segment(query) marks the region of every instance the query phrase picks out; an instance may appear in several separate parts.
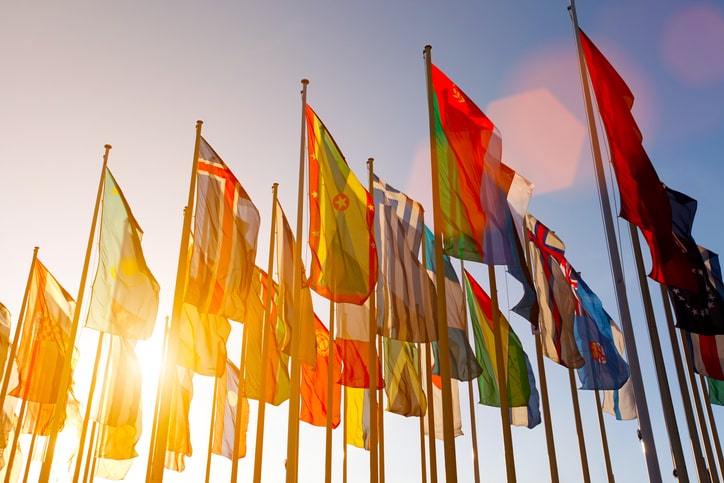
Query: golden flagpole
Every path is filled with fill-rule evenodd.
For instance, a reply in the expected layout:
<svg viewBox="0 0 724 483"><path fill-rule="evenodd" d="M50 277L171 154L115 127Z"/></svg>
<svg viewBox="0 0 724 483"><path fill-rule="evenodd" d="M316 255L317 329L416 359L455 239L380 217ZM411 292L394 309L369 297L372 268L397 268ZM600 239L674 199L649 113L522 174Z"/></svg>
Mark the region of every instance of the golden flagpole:
<svg viewBox="0 0 724 483"><path fill-rule="evenodd" d="M7 364L5 368L2 386L0 390L0 411L4 406L5 399L12 371L12 362L15 358L17 347L19 343L26 310L28 296L39 248L36 246L33 250L33 255L24 293L20 312L15 330L13 341L9 348L7 356Z"/></svg>
<svg viewBox="0 0 724 483"><path fill-rule="evenodd" d="M379 441L379 483L384 483L385 479L385 469L384 446L384 419L383 396L383 388L378 388L378 401ZM382 338L380 335L377 339L377 348L380 359L383 360Z"/></svg>
<svg viewBox="0 0 724 483"><path fill-rule="evenodd" d="M4 483L9 483L12 475L12 470L18 446L19 446L19 439L27 408L27 400L23 398L21 405L16 424L14 437L9 457L6 463L6 471L4 481ZM33 430L35 433L36 429L34 426ZM27 389L26 391L25 390L27 396Z"/></svg>
<svg viewBox="0 0 724 483"><path fill-rule="evenodd" d="M83 459L85 443L92 405L100 360L105 333L101 330L99 333L93 369L92 373L84 418L82 424L79 442L78 456L77 457L73 477L73 481L77 481L79 477Z"/></svg>
<svg viewBox="0 0 724 483"><path fill-rule="evenodd" d="M475 483L480 483L480 476L478 454L477 436L475 410L473 379L468 379L468 389L471 430L473 469L474 473ZM467 295L462 277L465 273L464 268L464 261L461 257L460 261L461 277L461 288L463 296L463 314L465 325L465 333L467 337L469 328L468 325ZM439 269L444 271L444 266L437 269Z"/></svg>
<svg viewBox="0 0 724 483"><path fill-rule="evenodd" d="M271 294L273 286L272 271L273 273L276 236L276 208L278 196L278 183L273 183L272 188L272 208L270 241L267 274L268 280L268 286L264 294L264 315L262 319L261 335L262 339L261 358L261 372L260 376L258 410L253 481L255 483L261 482L266 398L266 383L269 348L274 332L269 329L271 316ZM236 470L238 463L232 462L232 469L231 482L235 483L237 478ZM235 435L235 445L239 437ZM246 338L246 327L243 334ZM241 420L238 413L237 421ZM235 448L235 454L238 449Z"/></svg>
<svg viewBox="0 0 724 483"><path fill-rule="evenodd" d="M95 232L102 195L108 158L111 145L106 144L100 176L92 221L79 288L76 304L68 340L68 345L65 349L64 359L59 382L59 392L50 425L50 433L47 443L46 453L43 462L38 482L47 483L50 477L50 472L63 413L65 412L68 394L68 388L71 378L72 356L78 331L80 315L85 289Z"/></svg>
<svg viewBox="0 0 724 483"><path fill-rule="evenodd" d="M423 413L421 413L419 419L420 448L421 466L421 483L427 483L427 469L426 454L425 433ZM422 344L418 342L417 347L418 351L417 366L417 370L421 377L425 377L422 371L421 359L422 353ZM426 411L429 411L430 403L428 400L426 406ZM423 251L424 249L424 243L423 245Z"/></svg>
<svg viewBox="0 0 724 483"><path fill-rule="evenodd" d="M224 368L224 373L220 376L214 376L214 386L212 398L212 406L210 426L207 453L207 458L205 472L205 483L209 483L211 462L211 458L213 447L213 442L216 422L219 415L217 412L217 402L216 398L220 377L226 377L226 360L222 358L222 353L223 343L219 340L217 347L217 362L216 369L218 373L219 364L223 364ZM241 401L240 403L242 392L239 386L239 396L237 400L237 408L242 408ZM235 428L241 426L238 413ZM236 452L234 451L232 455L232 461L234 461ZM238 384L241 386L241 376ZM220 416L223 418L223 414Z"/></svg>
<svg viewBox="0 0 724 483"><path fill-rule="evenodd" d="M578 394L576 387L575 376L572 368L568 367L569 385L571 394L574 418L578 440L579 456L580 456L582 471L582 480L586 483L590 483L591 480L584 435L583 430Z"/></svg>
<svg viewBox="0 0 724 483"><path fill-rule="evenodd" d="M368 322L369 334L369 351L368 355L369 359L369 373L370 433L369 437L370 445L370 483L377 483L379 479L379 460L378 445L379 441L378 434L377 393L377 381L378 377L377 370L376 337L377 331L376 308L376 287L371 293L369 297L369 318ZM368 172L368 188L371 195L373 193L374 163L374 158L368 158L367 162Z"/></svg>
<svg viewBox="0 0 724 483"><path fill-rule="evenodd" d="M538 330L534 335L539 378L540 382L541 401L543 410L542 420L543 419L546 436L546 440L551 478L551 483L558 483L559 479L556 454L555 445L553 434L550 408L548 395L546 373L545 375L544 361L542 352L541 335Z"/></svg>
<svg viewBox="0 0 724 483"><path fill-rule="evenodd" d="M433 359L431 352L431 343L429 342L424 344L425 356L425 362L424 374L428 395L427 416L428 414L428 442L430 458L430 479L431 483L437 483L437 461L436 448L435 427L434 404L432 381L432 373L431 364ZM427 254L425 242L421 246L422 258L427 266L427 258L431 254Z"/></svg>
<svg viewBox="0 0 724 483"><path fill-rule="evenodd" d="M196 124L196 134L187 205L184 211L184 215L172 311L168 340L168 347L163 369L164 378L163 387L160 395L159 412L154 423L156 431L152 438L153 446L150 447L148 464L150 468L150 473L146 481L157 483L163 480L164 465L169 423L171 400L173 389L169 375L176 377L177 343L178 332L176 329L181 318L187 273L188 251L195 194L197 169L201 135L203 121L198 120Z"/></svg>
<svg viewBox="0 0 724 483"><path fill-rule="evenodd" d="M608 479L609 483L614 483L615 479L614 478L611 462L609 447L607 439L607 435L605 427L605 423L603 418L601 401L599 391L594 389L596 406L603 449Z"/></svg>
<svg viewBox="0 0 724 483"><path fill-rule="evenodd" d="M30 471L30 466L32 462L32 458L35 447L37 440L37 432L34 431L31 438L31 441L26 459L25 469L22 482L25 483L29 480L28 479Z"/></svg>
<svg viewBox="0 0 724 483"><path fill-rule="evenodd" d="M91 428L91 433L89 442L89 446L90 450L85 464L82 481L84 483L88 481L92 481L91 474L91 466L94 465L96 457L96 450L97 440L99 429L99 423L96 421L92 421Z"/></svg>
<svg viewBox="0 0 724 483"><path fill-rule="evenodd" d="M712 438L716 452L720 470L724 471L724 455L722 454L722 450L718 433L712 410L709 392L705 378L700 373L699 380L701 385L705 403L704 405L709 419ZM713 461L710 465L712 473L716 473L716 465Z"/></svg>
<svg viewBox="0 0 724 483"><path fill-rule="evenodd" d="M629 305L624 281L622 264L616 239L601 152L594 115L586 65L581 48L578 23L574 0L570 0L569 10L574 33L583 94L592 149L593 159L606 238L622 329L624 336L638 416L644 455L650 480L657 481L662 480L648 408Z"/></svg>
<svg viewBox="0 0 724 483"><path fill-rule="evenodd" d="M427 81L427 89L431 164L434 230L435 264L438 269L436 273L438 328L438 344L440 356L439 364L442 389L442 408L444 440L446 481L458 481L457 473L453 423L449 350L449 344L447 330L447 313L444 280L442 244L442 233L441 229L442 211L440 204L439 181L438 176L439 172L435 136L435 126L431 69L431 46L427 45L424 49L425 66Z"/></svg>
<svg viewBox="0 0 724 483"><path fill-rule="evenodd" d="M335 309L335 303L330 300L329 313L328 352L327 389L327 407L325 437L325 483L331 483L332 479L332 448L333 400L333 378L334 356L333 358L335 323L334 325Z"/></svg>
<svg viewBox="0 0 724 483"><path fill-rule="evenodd" d="M291 343L292 349L290 376L290 391L288 421L287 457L286 468L286 483L297 483L298 474L299 409L300 403L300 362L298 357L300 342L299 328L302 324L298 324L297 330L292 331ZM304 189L306 125L306 96L308 80L302 79L302 92L301 133L298 187L298 195L296 233L293 267L294 271L293 290L294 309L295 319L299 320L298 302L300 301L302 264L301 255L301 243L303 220L303 199Z"/></svg>
<svg viewBox="0 0 724 483"><path fill-rule="evenodd" d="M156 396L154 406L153 419L150 437L150 443L149 448L155 448L155 439L160 408L162 390L164 386L165 374L165 363L162 363L157 380ZM162 347L162 361L166 361L167 357L170 326L169 321L171 320L166 315L164 323L164 333ZM149 462L146 468L146 481L150 481L150 473L152 467L150 463L151 455L149 455Z"/></svg>

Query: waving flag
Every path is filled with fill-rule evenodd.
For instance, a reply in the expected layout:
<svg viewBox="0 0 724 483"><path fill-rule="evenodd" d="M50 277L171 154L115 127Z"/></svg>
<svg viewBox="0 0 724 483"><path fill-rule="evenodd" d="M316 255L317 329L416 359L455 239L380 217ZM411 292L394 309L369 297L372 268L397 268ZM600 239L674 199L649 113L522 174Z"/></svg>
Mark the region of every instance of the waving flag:
<svg viewBox="0 0 724 483"><path fill-rule="evenodd" d="M302 374L300 390L301 403L300 420L315 426L325 426L328 412L328 378L329 364L332 364L333 377L332 400L332 427L336 428L340 422L341 387L338 381L341 371L342 361L334 343L330 345L329 332L320 320L315 315L316 346L316 367L302 362L301 366Z"/></svg>
<svg viewBox="0 0 724 483"><path fill-rule="evenodd" d="M240 443L237 458L245 458L247 449L246 439L249 415L249 404L247 398L239 390L239 371L233 363L227 359L225 374L218 379L215 397L215 413L212 446L212 452L228 459L233 459L235 429L237 424L240 424ZM241 404L241 421L237 421L237 404Z"/></svg>
<svg viewBox="0 0 724 483"><path fill-rule="evenodd" d="M310 287L321 295L335 302L361 304L368 298L374 287L378 277L377 254L372 228L374 221L374 206L371 196L351 171L333 138L311 107L306 105L306 115L308 142L310 210L310 228L309 243L313 254L310 270Z"/></svg>

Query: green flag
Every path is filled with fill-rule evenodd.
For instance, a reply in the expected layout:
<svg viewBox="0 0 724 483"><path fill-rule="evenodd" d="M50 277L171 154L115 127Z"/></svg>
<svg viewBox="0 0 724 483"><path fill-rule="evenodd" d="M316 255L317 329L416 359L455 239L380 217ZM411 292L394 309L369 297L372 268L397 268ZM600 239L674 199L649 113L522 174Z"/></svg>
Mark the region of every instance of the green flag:
<svg viewBox="0 0 724 483"><path fill-rule="evenodd" d="M87 327L126 338L145 340L151 336L156 318L159 300L159 285L146 264L141 247L142 231L132 214L127 202L110 171L106 168L100 239L100 257L92 292Z"/></svg>

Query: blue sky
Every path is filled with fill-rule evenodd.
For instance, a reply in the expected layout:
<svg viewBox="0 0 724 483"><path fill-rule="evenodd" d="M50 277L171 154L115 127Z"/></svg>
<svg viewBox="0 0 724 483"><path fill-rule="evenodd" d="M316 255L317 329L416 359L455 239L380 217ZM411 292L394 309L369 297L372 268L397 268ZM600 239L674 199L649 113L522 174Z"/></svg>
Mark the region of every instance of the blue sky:
<svg viewBox="0 0 724 483"><path fill-rule="evenodd" d="M0 237L0 299L17 319L34 245L40 247L39 257L72 294L77 294L105 143L113 145L108 163L143 229L146 259L162 287L158 326L170 312L184 206L188 190L196 119L204 120L203 135L237 175L262 214L257 263L267 260L272 184L278 181L280 201L294 226L301 117L300 79L309 78L308 101L336 139L354 173L364 179L366 158L375 157L375 171L390 184L422 202L432 223L426 92L422 49L430 43L433 61L489 115L503 134L503 161L537 184L529 210L566 242L568 258L602 300L608 312L618 319L593 172L572 28L565 1L348 2L108 1L40 2L5 4L0 20L1 116ZM580 24L625 79L636 97L634 113L644 137L644 145L662 181L700 201L693 233L698 242L716 252L722 251L721 193L724 116L724 8L718 3L638 0L577 3ZM671 481L671 462L626 225L618 220L629 298L662 474ZM561 481L579 481L580 471L566 370L546 361ZM419 443L416 421L385 414L387 481L415 478ZM605 417L615 474L620 481L644 481L647 472L636 434L636 424ZM503 481L505 471L498 409L476 406L481 468L489 481ZM543 427L512 430L519 481L539 481L548 470ZM264 481L280 481L284 470L286 404L268 411ZM592 394L579 391L592 481L606 480ZM302 425L300 481L320 481L323 469L323 430ZM194 453L184 474L167 473L167 481L197 481L204 470L207 429L202 425L193 428ZM473 480L466 388L461 390L464 435L456 440L460 481ZM209 409L210 380L196 376L193 420L202 420ZM349 448L349 480L368 481L368 453ZM504 309L517 299L519 287L498 268L499 295ZM533 361L534 347L527 323L516 315L508 316ZM221 480L229 474L229 461L214 457L211 472ZM341 481L341 434L335 434L335 481ZM133 471L144 471L150 419L138 451L142 453ZM151 368L160 338L139 347ZM235 326L228 345L231 358L237 360L241 331ZM470 263L465 266L487 287L486 268ZM651 284L661 334L664 327L658 288ZM80 348L95 346L96 333L83 329ZM244 479L251 476L253 453L239 465ZM683 442L690 476L696 476L687 441ZM80 396L87 393L87 378L77 375ZM667 340L661 342L667 364L671 359L671 347ZM144 387L153 390L155 374L149 369ZM685 421L678 411L679 432L685 434ZM257 407L252 402L251 439ZM80 366L94 355L85 350Z"/></svg>

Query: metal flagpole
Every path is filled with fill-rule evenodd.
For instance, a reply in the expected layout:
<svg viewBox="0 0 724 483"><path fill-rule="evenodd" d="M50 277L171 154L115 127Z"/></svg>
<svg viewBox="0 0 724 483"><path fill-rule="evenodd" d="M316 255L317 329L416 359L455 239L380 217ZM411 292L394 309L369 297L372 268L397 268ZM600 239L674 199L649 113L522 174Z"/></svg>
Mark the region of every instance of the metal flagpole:
<svg viewBox="0 0 724 483"><path fill-rule="evenodd" d="M217 395L220 377L226 377L226 361L221 357L223 344L220 340L217 345L217 360L216 367L217 373L220 363L224 365L224 373L220 376L215 376L212 397L212 402L211 417L206 458L205 479L205 483L209 483L211 462L211 457L213 449L213 442L216 422L219 415L217 411ZM239 390L239 395L237 399L237 408L242 407L241 400L242 391ZM235 429L241 426L240 419L237 414ZM232 461L235 460L236 453L232 453ZM223 412L221 416L223 419Z"/></svg>
<svg viewBox="0 0 724 483"><path fill-rule="evenodd" d="M158 420L157 416L160 410L161 395L165 378L165 368L163 363L158 374L156 392L156 396L154 405L153 420L151 431L151 441L149 447L154 449L155 445L155 439ZM167 317L166 315L164 325L164 333L162 345L162 356L161 360L165 361L167 357L169 333L170 328L168 315ZM151 464L147 464L146 471L146 480L150 481Z"/></svg>
<svg viewBox="0 0 724 483"><path fill-rule="evenodd" d="M474 479L475 483L480 483L480 477L477 440L477 432L476 425L473 380L469 378L468 383L468 389L471 430L472 452ZM469 328L468 325L467 296L462 277L465 272L464 269L464 261L461 257L460 261L461 277L461 288L463 296L463 314L465 325L465 333L467 337ZM443 267L438 268L444 271Z"/></svg>
<svg viewBox="0 0 724 483"><path fill-rule="evenodd" d="M428 442L430 457L430 483L437 483L437 465L436 452L435 429L434 406L434 401L432 383L432 375L431 364L432 360L431 349L431 343L424 343L425 357L425 361L424 374L428 396L427 412L428 418ZM426 244L423 243L421 248L423 261L427 265L427 257L431 255L426 253Z"/></svg>
<svg viewBox="0 0 724 483"><path fill-rule="evenodd" d="M30 471L30 466L32 462L32 458L36 443L37 439L37 433L38 432L34 431L31 438L31 442L28 450L28 454L26 459L25 470L22 482L27 483Z"/></svg>
<svg viewBox="0 0 724 483"><path fill-rule="evenodd" d="M298 355L300 342L300 335L298 330L292 332L291 342L292 350L290 376L290 395L289 402L286 477L286 483L296 483L298 475L299 408L300 404L300 363ZM298 186L297 220L293 267L294 271L293 292L293 299L295 303L295 319L298 319L298 303L300 299L301 283L301 245L303 213L303 203L305 163L306 111L306 96L308 80L302 79L302 90L301 135Z"/></svg>
<svg viewBox="0 0 724 483"><path fill-rule="evenodd" d="M333 354L334 350L334 331L335 303L330 300L329 315L328 347L327 394L327 407L325 435L325 483L331 483L332 479L332 435L333 413L333 377L334 359Z"/></svg>
<svg viewBox="0 0 724 483"><path fill-rule="evenodd" d="M19 439L27 408L27 401L24 397L22 401L16 424L13 442L11 446L11 451L8 459L6 463L6 471L4 483L9 483L12 475L12 470L17 449L19 445ZM34 432L38 429L34 426L33 430ZM26 388L26 397L28 392Z"/></svg>
<svg viewBox="0 0 724 483"><path fill-rule="evenodd" d="M553 435L551 416L547 386L547 381L544 366L544 362L541 344L541 334L537 330L534 334L537 361L541 392L541 400L543 412L543 420L545 429L549 463L551 478L551 483L558 483L559 479L555 446Z"/></svg>
<svg viewBox="0 0 724 483"><path fill-rule="evenodd" d="M457 481L456 455L453 429L452 398L451 394L452 388L450 373L449 350L449 343L447 331L447 313L444 280L441 225L442 213L440 202L438 171L439 171L436 147L431 67L431 46L427 45L424 49L425 66L427 81L427 89L429 124L431 164L432 194L433 201L435 264L438 269L436 273L438 328L438 348L441 355L439 362L441 383L443 428L445 457L446 481Z"/></svg>
<svg viewBox="0 0 724 483"><path fill-rule="evenodd" d="M638 413L642 443L650 481L655 483L662 480L648 408L641 370L627 296L624 283L622 264L616 241L611 211L611 207L606 186L606 182L597 131L595 123L586 67L580 43L579 30L574 0L570 0L569 10L572 21L581 77L582 86L593 155L597 184L611 267L613 274L616 295L630 369L630 375L634 391L634 395Z"/></svg>
<svg viewBox="0 0 724 483"><path fill-rule="evenodd" d="M581 458L582 472L582 478L585 483L590 483L590 475L585 442L582 425L581 414L579 405L579 401L573 369L568 367L569 383L573 405L574 417L577 432L580 460Z"/></svg>
<svg viewBox="0 0 724 483"><path fill-rule="evenodd" d="M384 446L384 420L383 397L383 388L378 388L378 400L379 442L379 483L384 483L385 479L385 469ZM377 347L380 358L383 359L382 338L381 336L377 338Z"/></svg>
<svg viewBox="0 0 724 483"><path fill-rule="evenodd" d="M100 205L109 153L112 146L106 143L103 161L89 236L76 304L67 344L64 354L63 363L59 380L59 392L50 424L50 433L45 456L38 482L47 483L49 479L54 454L62 417L66 407L69 383L71 379L71 372L72 366L71 361L76 339L88 270Z"/></svg>
<svg viewBox="0 0 724 483"><path fill-rule="evenodd" d="M696 425L694 418L692 405L686 381L681 355L675 333L674 320L666 286L659 284L665 313L666 323L670 340L677 377L689 435L690 443L692 448L697 474L700 481L706 481L707 470ZM718 478L713 478L711 483L718 483Z"/></svg>
<svg viewBox="0 0 724 483"><path fill-rule="evenodd" d="M89 441L89 447L88 456L86 459L82 481L84 483L88 481L92 481L91 476L91 467L94 463L96 458L96 449L97 443L96 438L98 437L99 429L99 423L94 420L91 424L91 433Z"/></svg>
<svg viewBox="0 0 724 483"><path fill-rule="evenodd" d="M276 241L276 209L278 193L278 183L273 183L272 188L272 208L270 242L267 275L267 287L264 293L264 313L261 330L262 337L261 360L261 372L260 376L258 408L253 483L260 483L261 481L266 398L266 383L269 348L272 339L275 335L271 328L271 294L273 286L272 274L274 265L274 248ZM237 478L236 469L239 465L232 462L232 469L231 482L235 483ZM235 441L239 438L235 436ZM240 420L237 415L237 421Z"/></svg>
<svg viewBox="0 0 724 483"><path fill-rule="evenodd" d="M377 324L376 317L376 290L373 290L369 297L369 307L370 307L368 324L369 332L369 351L368 355L369 365L369 380L370 428L370 483L377 483L379 479L379 455L378 446L379 444L377 404L377 382L378 376L377 371L376 336L376 328ZM368 170L368 188L370 193L373 193L374 162L374 158L368 158L367 164Z"/></svg>
<svg viewBox="0 0 724 483"><path fill-rule="evenodd" d="M700 373L699 380L701 384L705 402L704 406L706 407L707 414L710 422L711 434L716 452L720 470L724 472L724 455L723 455L715 420L712 411L709 393L705 378ZM715 473L715 464L711 462L712 473Z"/></svg>
<svg viewBox="0 0 724 483"><path fill-rule="evenodd" d="M419 418L420 449L421 465L421 483L427 483L427 470L425 437L423 412ZM421 360L422 352L422 344L418 343L417 346L418 351L417 366L417 370L421 377L424 377L422 370ZM429 401L427 401L426 407L426 411L429 411Z"/></svg>
<svg viewBox="0 0 724 483"><path fill-rule="evenodd" d="M196 134L187 205L184 211L183 223L171 319L170 323L168 344L164 366L162 370L165 378L160 396L159 411L154 422L156 431L152 438L152 445L149 450L148 466L150 468L147 481L157 483L163 480L164 465L168 434L171 404L174 390L171 376L176 378L176 369L178 337L177 328L181 318L187 273L188 251L195 194L198 160L203 120L198 120L196 124Z"/></svg>
<svg viewBox="0 0 724 483"><path fill-rule="evenodd" d="M602 408L599 391L594 389L597 413L602 444L604 455L604 461L605 461L608 480L611 483L615 481L612 468L609 447L607 439L607 435L605 427L605 423L603 417Z"/></svg>

